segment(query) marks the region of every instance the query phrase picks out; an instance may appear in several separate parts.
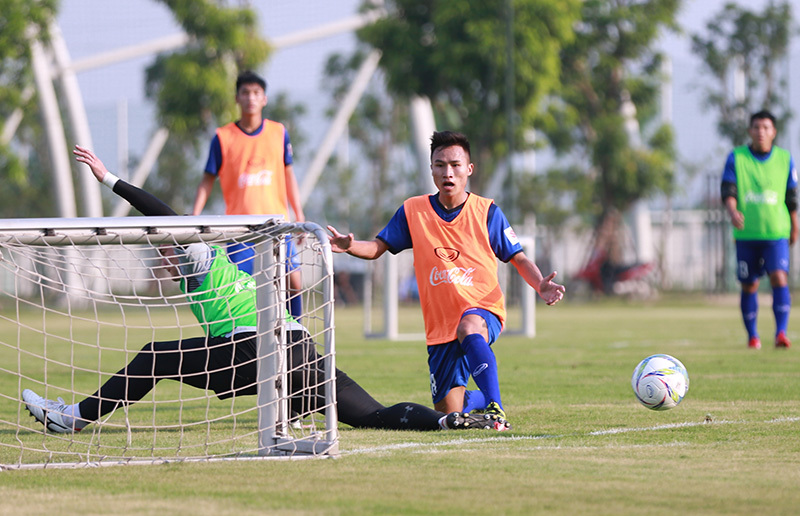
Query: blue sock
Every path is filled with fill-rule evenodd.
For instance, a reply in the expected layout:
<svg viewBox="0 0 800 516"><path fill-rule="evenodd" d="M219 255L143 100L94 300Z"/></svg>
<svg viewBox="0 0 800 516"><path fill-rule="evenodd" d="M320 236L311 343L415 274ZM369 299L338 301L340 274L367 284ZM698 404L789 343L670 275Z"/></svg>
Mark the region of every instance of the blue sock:
<svg viewBox="0 0 800 516"><path fill-rule="evenodd" d="M773 287L773 311L776 323L776 334L780 332L786 332L788 326L788 322L791 305L791 299L788 285L781 287Z"/></svg>
<svg viewBox="0 0 800 516"><path fill-rule="evenodd" d="M299 294L289 299L289 312L295 319L299 319L302 315L302 309L303 311L302 302L302 296Z"/></svg>
<svg viewBox="0 0 800 516"><path fill-rule="evenodd" d="M502 407L498 378L497 365L495 356L489 345L482 335L478 334L470 334L461 342L461 346L466 355L472 377L478 387L483 394L487 405L492 402L496 402Z"/></svg>
<svg viewBox="0 0 800 516"><path fill-rule="evenodd" d="M742 290L740 306L745 327L748 334L748 338L758 337L757 326L758 302L757 293L747 293Z"/></svg>
<svg viewBox="0 0 800 516"><path fill-rule="evenodd" d="M461 412L471 412L474 410L483 410L488 404L483 394L480 390L466 390L464 396L464 405Z"/></svg>

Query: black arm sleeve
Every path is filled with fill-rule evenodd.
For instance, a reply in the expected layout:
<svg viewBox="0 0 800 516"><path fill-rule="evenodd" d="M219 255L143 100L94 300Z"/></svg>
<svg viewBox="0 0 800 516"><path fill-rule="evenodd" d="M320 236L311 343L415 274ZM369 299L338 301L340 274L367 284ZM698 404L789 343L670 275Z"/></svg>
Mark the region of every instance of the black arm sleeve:
<svg viewBox="0 0 800 516"><path fill-rule="evenodd" d="M736 183L728 182L722 182L721 187L721 198L724 204L726 197L731 197L738 198L738 191Z"/></svg>
<svg viewBox="0 0 800 516"><path fill-rule="evenodd" d="M129 202L133 207L146 216L167 216L176 215L178 214L162 201L153 195L120 179L115 184L113 188L113 192Z"/></svg>
<svg viewBox="0 0 800 516"><path fill-rule="evenodd" d="M785 203L787 207L789 212L797 211L798 207L798 188L791 188L786 191Z"/></svg>

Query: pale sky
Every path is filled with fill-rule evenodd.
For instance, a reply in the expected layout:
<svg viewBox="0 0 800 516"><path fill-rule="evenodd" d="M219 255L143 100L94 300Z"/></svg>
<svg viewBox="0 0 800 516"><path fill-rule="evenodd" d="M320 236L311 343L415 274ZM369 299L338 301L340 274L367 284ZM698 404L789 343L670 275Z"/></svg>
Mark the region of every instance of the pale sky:
<svg viewBox="0 0 800 516"><path fill-rule="evenodd" d="M685 34L681 36L667 35L662 39L665 52L673 61L675 80L673 96L674 110L674 124L678 133L679 149L686 157L697 156L699 162L704 162L703 154L709 151L708 158L720 161L720 172L726 156L715 158L716 152L728 150L717 141L713 112L703 111L697 86L707 77L703 75L700 61L691 52L689 35L696 33L704 33L706 24L731 0L691 0L686 2L679 18ZM800 146L798 124L800 120L800 91L796 86L800 80L800 38L794 37L790 48L789 69L789 99L791 108L795 111L795 118L785 134L779 136L779 145L789 148L796 157L800 152ZM769 0L742 0L735 2L752 10L761 10L768 4ZM793 14L795 21L795 28L800 17L800 1L792 0Z"/></svg>
<svg viewBox="0 0 800 516"><path fill-rule="evenodd" d="M664 35L661 45L672 61L674 78L672 117L682 161L702 164L710 172L720 172L728 150L716 135L712 113L702 111L697 86L703 82L700 62L690 52L689 34L702 31L712 15L718 12L728 0L687 0L678 18L686 33L682 35ZM62 0L58 21L72 58L76 60L103 52L178 33L179 29L165 6L152 0ZM148 137L154 129L153 108L144 98L144 69L153 59L148 57L136 59L97 70L82 72L78 76L90 120L95 147L100 156L115 156L117 147L116 138L117 112L122 101L127 102L130 150L135 156L142 153ZM327 96L319 91L323 63L331 52L347 52L353 48L354 36L346 34L274 53L265 72L271 93L288 92L292 101L307 104L309 114L304 127L311 147L320 141L326 128L323 112L328 106ZM355 13L360 0L271 0L267 2L253 2L259 11L262 27L267 38L280 36L345 18ZM798 122L800 118L800 88L790 88L790 105L797 114L795 120L778 141L797 157L800 153ZM797 85L800 80L800 38L794 38L789 63L790 85ZM751 9L764 7L769 0L746 0ZM307 163L297 163L295 169L301 177ZM800 18L800 1L795 0L795 18Z"/></svg>

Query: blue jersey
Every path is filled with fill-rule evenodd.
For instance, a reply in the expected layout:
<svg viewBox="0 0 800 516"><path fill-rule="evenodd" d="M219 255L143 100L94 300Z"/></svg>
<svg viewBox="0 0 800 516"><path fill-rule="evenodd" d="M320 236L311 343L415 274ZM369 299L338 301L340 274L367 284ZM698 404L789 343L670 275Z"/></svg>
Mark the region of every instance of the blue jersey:
<svg viewBox="0 0 800 516"><path fill-rule="evenodd" d="M734 154L732 151L728 156L722 176L722 183L732 183L736 184L737 178L735 167L735 161ZM796 168L792 158L790 156L790 168L787 183L787 190L798 188L798 181ZM758 161L763 162L767 160L770 156L772 151L765 153L760 153L754 152L751 147L750 152Z"/></svg>
<svg viewBox="0 0 800 516"><path fill-rule="evenodd" d="M507 219L498 206L493 203L488 210L487 225L490 241L490 245L498 259L506 263L523 250ZM412 242L407 220L403 206L401 206L383 230L378 234L377 238L384 242L392 254L396 254L403 250L412 248ZM448 222L453 221L461 212L462 205L451 210L447 210L439 201L438 194L431 194L429 198L431 205L438 216Z"/></svg>
<svg viewBox="0 0 800 516"><path fill-rule="evenodd" d="M210 145L209 156L205 168L205 172L216 176L221 168L222 162L222 151L220 142L216 133ZM292 148L288 132L285 128L284 131L284 166L292 165L293 160ZM261 133L263 126L263 122L258 129L252 133L245 133L251 136L255 136Z"/></svg>

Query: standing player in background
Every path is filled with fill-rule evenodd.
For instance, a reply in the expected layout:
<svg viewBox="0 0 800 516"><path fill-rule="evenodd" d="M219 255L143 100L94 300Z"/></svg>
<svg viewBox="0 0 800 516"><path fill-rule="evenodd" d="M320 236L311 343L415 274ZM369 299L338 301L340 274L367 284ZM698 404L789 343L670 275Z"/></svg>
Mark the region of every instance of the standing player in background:
<svg viewBox="0 0 800 516"><path fill-rule="evenodd" d="M53 433L73 433L109 414L120 407L130 405L140 400L162 380L175 380L202 389L213 390L220 399L257 394L256 292L253 278L233 265L222 248L200 242L188 245L164 248L162 253L171 265L168 269L192 303L192 311L204 329L204 336L148 344L122 369L106 381L97 392L77 403L68 405L61 400L49 400L28 389L23 390L22 398L32 416ZM398 430L481 429L506 430L505 420L492 415L481 416L455 412L447 415L415 403L406 402L387 407L379 403L344 372L336 369L336 395L339 420L354 427ZM312 388L324 379L323 371L314 366L321 361L311 337L303 326L288 317L286 324L288 345L290 407L297 413L318 408L321 401ZM127 183L110 173L92 151L76 145L74 152L78 161L87 164L96 178L146 216L168 216L176 214L171 208L151 194Z"/></svg>
<svg viewBox="0 0 800 516"><path fill-rule="evenodd" d="M544 277L533 261L526 257L516 236L503 213L492 201L466 191L468 177L473 174L469 142L463 134L445 131L434 133L431 139L431 171L438 193L409 198L373 241L356 241L353 234L343 235L330 225L332 250L367 259L377 259L387 250L394 254L409 248L413 249L415 271L426 330L432 398L436 409L443 412L480 410L505 418L499 387L497 365L491 346L501 333L506 315L504 299L497 277L497 259L512 263L524 279L550 306L562 299L566 288L552 281L556 272ZM478 386L478 391L465 391L470 375Z"/></svg>
<svg viewBox="0 0 800 516"><path fill-rule="evenodd" d="M786 334L791 303L788 285L789 247L798 239L798 185L796 168L789 151L773 145L776 134L775 117L767 110L752 114L748 131L752 144L736 147L729 155L722 175L721 196L732 223L737 255L737 275L741 285L741 311L748 338L748 348L761 349L757 326L759 278L766 272L769 277L773 295L773 308L776 324L775 348L790 348L790 341Z"/></svg>
<svg viewBox="0 0 800 516"><path fill-rule="evenodd" d="M292 208L297 222L305 222L305 217L301 205L297 181L293 171L293 160L292 149L288 132L282 124L263 118L262 111L268 102L266 81L252 71L244 71L237 78L235 99L242 115L239 120L218 128L212 141L204 174L196 194L192 214L199 215L205 206L218 176L228 215L256 215L269 214L282 215L289 221L288 206ZM291 296L291 292L301 292L302 286L299 265L293 258L296 254L291 237L287 237L287 253L289 270L290 312L294 317L302 316L302 300L300 296ZM251 245L233 242L228 246L227 251L231 259L243 271L252 274L254 252Z"/></svg>

